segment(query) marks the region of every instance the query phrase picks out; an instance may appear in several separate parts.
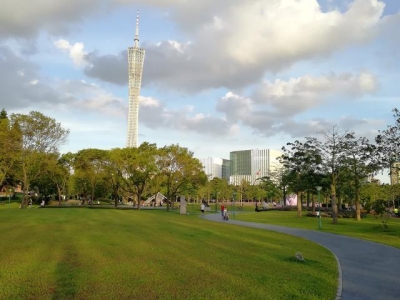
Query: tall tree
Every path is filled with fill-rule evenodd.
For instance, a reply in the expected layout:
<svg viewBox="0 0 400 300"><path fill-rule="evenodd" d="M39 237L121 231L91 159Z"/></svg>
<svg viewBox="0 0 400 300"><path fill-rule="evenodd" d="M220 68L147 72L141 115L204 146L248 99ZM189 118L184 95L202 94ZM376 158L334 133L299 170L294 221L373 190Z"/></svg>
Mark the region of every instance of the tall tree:
<svg viewBox="0 0 400 300"><path fill-rule="evenodd" d="M20 164L20 179L23 183L24 193L24 198L21 202L21 208L25 208L27 201L27 197L31 181L35 179L45 171L45 167L46 165L43 160L46 154L58 152L60 146L66 142L69 132L69 130L62 128L60 123L57 123L56 120L46 116L39 112L33 111L27 115L21 114L11 114L11 124L17 127L21 135L21 152L19 160Z"/></svg>
<svg viewBox="0 0 400 300"><path fill-rule="evenodd" d="M296 192L297 196L297 216L302 217L302 206L301 193L306 190L306 186L303 176L312 170L317 170L321 162L321 157L319 151L316 147L315 142L313 139L308 138L305 144L297 140L293 143L287 143L288 148L284 146L282 149L284 153L278 160L283 164L284 168L288 170L289 174L285 178L289 183L292 190Z"/></svg>
<svg viewBox="0 0 400 300"><path fill-rule="evenodd" d="M392 176L391 176L393 172L397 173L398 171L397 167L394 166L394 163L400 161L400 112L397 108L393 108L393 116L395 120L395 125L388 125L386 129L379 132L375 139L377 146L377 150L376 152L377 156L377 160L380 164L382 168L389 170L390 180L393 185Z"/></svg>
<svg viewBox="0 0 400 300"><path fill-rule="evenodd" d="M314 138L308 138L309 143L311 143L320 154L322 168L329 178L330 182L331 201L332 205L333 224L338 224L338 210L336 194L337 186L339 180L344 166L346 166L347 156L347 152L349 144L348 141L351 137L346 130L342 130L335 124L332 128L325 131L320 132L323 138L322 142Z"/></svg>
<svg viewBox="0 0 400 300"><path fill-rule="evenodd" d="M199 160L193 157L193 152L191 152L186 148L181 147L178 145L173 145L169 146L166 146L160 149L160 153L157 159L158 170L163 178L164 185L166 188L168 200L175 199L176 196L184 194L187 189L205 184L207 180L207 175L203 172L203 167ZM169 200L166 208L169 210Z"/></svg>
<svg viewBox="0 0 400 300"><path fill-rule="evenodd" d="M215 177L210 181L211 185L211 189L214 196L216 200L217 201L225 199L225 197L229 197L230 193L228 185L228 182L224 179L220 179L222 178Z"/></svg>
<svg viewBox="0 0 400 300"><path fill-rule="evenodd" d="M70 177L71 167L69 157L70 159L70 154L68 153L58 157L54 155L50 161L47 171L51 180L56 187L57 191L59 206L60 204L61 206L62 196L67 196L67 189L69 177Z"/></svg>
<svg viewBox="0 0 400 300"><path fill-rule="evenodd" d="M106 163L107 151L99 149L83 149L78 152L75 157L74 162L74 169L76 174L76 178L78 184L87 191L87 185L89 185L90 191L90 204L92 204L96 196L95 193L96 189L102 180L106 175ZM84 195L84 198L87 198L87 195ZM83 199L84 204L85 199Z"/></svg>
<svg viewBox="0 0 400 300"><path fill-rule="evenodd" d="M120 176L121 188L130 194L134 196L138 210L140 207L140 202L145 189L153 177L156 175L157 171L156 159L158 152L156 144L142 143L138 148L134 147L119 149L113 149L111 152L111 161L113 166L115 166L115 172L123 176Z"/></svg>
<svg viewBox="0 0 400 300"><path fill-rule="evenodd" d="M346 163L349 170L349 175L348 177L353 183L356 211L356 217L357 221L361 221L361 214L360 191L362 184L368 176L371 176L377 169L377 168L372 159L375 154L375 146L370 144L368 140L363 137L356 139L354 133L348 133L346 140L347 145L346 148L346 152L347 156Z"/></svg>
<svg viewBox="0 0 400 300"><path fill-rule="evenodd" d="M0 188L2 185L4 180L9 177L15 167L18 161L21 148L21 134L17 126L11 126L10 122L4 109L0 112Z"/></svg>
<svg viewBox="0 0 400 300"><path fill-rule="evenodd" d="M280 188L276 183L276 181L272 178L272 174L271 172L271 176L266 176L261 178L260 186L265 192L268 201L269 200L273 200L280 199L282 195L282 192Z"/></svg>

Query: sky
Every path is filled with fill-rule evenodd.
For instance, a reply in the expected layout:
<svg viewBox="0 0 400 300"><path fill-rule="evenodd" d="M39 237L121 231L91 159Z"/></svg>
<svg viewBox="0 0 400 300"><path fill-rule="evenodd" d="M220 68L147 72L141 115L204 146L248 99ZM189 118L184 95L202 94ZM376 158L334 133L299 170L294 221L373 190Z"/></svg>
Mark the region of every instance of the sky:
<svg viewBox="0 0 400 300"><path fill-rule="evenodd" d="M250 149L280 149L288 143L309 136L320 137L319 133L336 125L373 141L378 132L393 124L392 108L399 108L400 92L399 76L400 64L400 0L394 0L172 0L12 0L0 0L0 107L11 113L27 114L34 110L53 118L70 131L68 143L61 147L61 152L74 152L88 148L111 149L126 146L128 103L128 77L127 48L134 45L137 10L140 14L139 27L140 47L146 50L139 109L139 142L156 143L158 147L175 144L188 148L198 158L214 157L229 158L229 152Z"/></svg>

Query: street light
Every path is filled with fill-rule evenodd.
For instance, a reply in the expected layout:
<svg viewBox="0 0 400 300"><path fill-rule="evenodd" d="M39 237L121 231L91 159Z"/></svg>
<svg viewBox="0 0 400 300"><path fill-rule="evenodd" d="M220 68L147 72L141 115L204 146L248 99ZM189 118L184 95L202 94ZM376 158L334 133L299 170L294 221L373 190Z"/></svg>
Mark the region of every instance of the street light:
<svg viewBox="0 0 400 300"><path fill-rule="evenodd" d="M215 194L216 197L215 202L215 212L217 212L218 198L218 191L216 191Z"/></svg>
<svg viewBox="0 0 400 300"><path fill-rule="evenodd" d="M320 205L321 207L320 200L320 190L323 188L320 186L316 186L316 188L318 192L318 213L319 225L319 229L321 229L322 228L321 223L321 214Z"/></svg>
<svg viewBox="0 0 400 300"><path fill-rule="evenodd" d="M9 205L10 207L11 197L11 193L12 189L10 187L9 192Z"/></svg>
<svg viewBox="0 0 400 300"><path fill-rule="evenodd" d="M231 201L231 205L232 215L234 219L235 217L235 198L236 194L234 191L232 195L233 201L232 203ZM233 207L232 205L233 203Z"/></svg>

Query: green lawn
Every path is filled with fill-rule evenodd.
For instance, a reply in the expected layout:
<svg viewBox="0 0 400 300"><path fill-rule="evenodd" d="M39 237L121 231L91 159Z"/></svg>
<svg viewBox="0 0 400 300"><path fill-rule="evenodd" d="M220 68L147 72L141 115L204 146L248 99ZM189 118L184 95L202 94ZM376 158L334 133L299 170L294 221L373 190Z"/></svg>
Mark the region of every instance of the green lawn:
<svg viewBox="0 0 400 300"><path fill-rule="evenodd" d="M345 235L349 236L381 243L400 248L400 218L396 218L382 219L378 217L368 215L360 221L356 221L355 219L344 218L338 219L338 224L334 225L332 222L332 218L321 218L322 231ZM271 211L257 212L249 212L237 213L234 217L238 220L251 222L271 224L292 227L314 230L318 230L318 219L314 217L306 217L307 212L303 212L303 217L299 218L296 211L283 211L269 210ZM386 225L382 221L386 221Z"/></svg>
<svg viewBox="0 0 400 300"><path fill-rule="evenodd" d="M176 212L73 208L55 209L30 209L0 208L1 237L0 242L0 299L194 299L334 299L337 287L337 264L331 253L324 248L306 240L263 230L251 229L203 220L196 215L180 215ZM295 261L294 256L296 252L302 252L306 262Z"/></svg>

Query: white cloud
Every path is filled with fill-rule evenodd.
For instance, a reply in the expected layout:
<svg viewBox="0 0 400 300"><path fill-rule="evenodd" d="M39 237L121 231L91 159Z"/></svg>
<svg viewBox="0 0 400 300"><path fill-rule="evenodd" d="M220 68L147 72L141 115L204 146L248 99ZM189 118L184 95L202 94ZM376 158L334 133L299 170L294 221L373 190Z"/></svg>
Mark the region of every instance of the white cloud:
<svg viewBox="0 0 400 300"><path fill-rule="evenodd" d="M333 96L337 96L355 99L363 95L372 93L376 91L378 87L378 80L372 73L365 72L358 74L345 73L337 75L333 73L327 76L314 77L308 75L296 78L291 78L287 81L276 79L274 82L266 81L254 92L254 101L258 104L265 105L273 111L281 115L293 115L305 110L321 105L325 102L331 100Z"/></svg>
<svg viewBox="0 0 400 300"><path fill-rule="evenodd" d="M127 105L126 100L115 96L113 94L94 84L83 81L71 80L62 81L57 84L57 90L60 95L68 105L68 110L73 111L78 110L87 114L98 114L106 116L124 118L126 117Z"/></svg>
<svg viewBox="0 0 400 300"><path fill-rule="evenodd" d="M62 39L60 39L56 41L55 40L54 44L57 48L63 50L68 51L70 56L74 63L77 67L83 67L88 63L85 59L86 54L87 54L84 50L84 44L79 42L76 43L72 45L69 41Z"/></svg>
<svg viewBox="0 0 400 300"><path fill-rule="evenodd" d="M73 119L76 126L81 119L90 130L84 138L90 147L91 132L114 124L116 130L106 138L122 135L125 140L124 129L128 103L126 98L127 66L126 43L132 42L133 28L127 30L126 21L114 22L118 17L131 18L134 25L134 15L127 17L128 12L143 8L141 34L141 45L146 51L141 99L139 119L149 137L176 142L175 134L188 142L201 138L204 146L211 140L219 148L246 145L270 145L271 137L304 137L335 123L367 133L372 128L385 128L385 114L381 111L398 104L399 91L396 77L399 64L399 35L395 34L399 24L400 13L383 16L384 1L372 0L327 0L321 7L316 0L206 0L198 1L176 0L108 0L104 1L86 0L30 1L4 1L0 13L0 88L6 110L33 109L65 112L65 120ZM60 63L59 52L55 48L66 52L77 68ZM367 118L370 112L375 113L375 106L380 109L379 116ZM158 131L175 133L160 137ZM23 50L36 49L38 56ZM366 113L364 103L374 108ZM209 105L216 98L215 110ZM155 14L163 17L153 22ZM110 51L103 41L112 44ZM199 93L196 98L191 98L191 93ZM357 58L357 65L348 57Z"/></svg>
<svg viewBox="0 0 400 300"><path fill-rule="evenodd" d="M0 12L0 38L4 37L7 38L12 37L27 38L38 35L41 30L44 30L54 34L64 33L68 31L69 27L72 23L81 21L83 17L104 10L107 5L102 1L92 0L59 0L55 1L39 0L32 0L28 1L22 0L15 0L11 1L2 1Z"/></svg>
<svg viewBox="0 0 400 300"><path fill-rule="evenodd" d="M224 87L231 90L243 88L260 80L266 73L286 70L295 63L325 57L349 47L371 42L382 29L382 15L385 3L377 0L356 0L343 11L337 10L322 11L317 0L302 1L292 0L281 0L221 1L217 3L206 0L205 1L189 2L182 1L178 6L171 6L170 18L175 22L178 29L185 33L190 41L180 41L166 37L164 41L153 44L145 43L146 55L142 86L153 85L162 89L181 90L188 92L196 92L207 89ZM98 56L96 51L87 55L86 60L91 64L86 70L87 75L118 84L126 84L126 54ZM110 77L110 69L114 70Z"/></svg>
<svg viewBox="0 0 400 300"><path fill-rule="evenodd" d="M285 67L298 60L307 59L321 55L325 55L347 46L367 41L372 38L382 15L384 4L375 0L355 0L346 12L342 13L337 10L322 12L317 1L299 1L295 0L269 1L258 0L234 5L227 8L220 18L225 23L231 25L221 32L213 30L213 26L205 27L208 32L202 33L200 43L206 43L207 36L212 42L218 40L218 42L208 44L216 50L220 49L228 55L235 62L241 64L257 65L262 64L266 69L275 70Z"/></svg>
<svg viewBox="0 0 400 300"><path fill-rule="evenodd" d="M160 107L161 105L159 101L155 99L154 98L141 96L140 99L140 105L146 107Z"/></svg>
<svg viewBox="0 0 400 300"><path fill-rule="evenodd" d="M233 124L241 124L254 130L256 133L267 136L274 136L278 134L287 133L293 136L314 132L316 127L322 129L333 122L325 120L317 119L313 119L306 121L294 121L296 117L307 111L314 110L327 104L335 102L337 106L344 105L350 101L354 101L364 95L377 91L377 79L372 74L365 72L358 74L343 73L338 75L334 74L319 77L307 76L300 77L287 80L276 79L274 82L266 81L258 87L250 98L229 92L218 101L217 106L217 110L225 115L226 120Z"/></svg>
<svg viewBox="0 0 400 300"><path fill-rule="evenodd" d="M167 108L165 103L157 99L150 97L146 97L140 96L140 105L139 122L145 125L146 127L154 129L160 128L161 129L167 129L197 133L204 135L210 135L214 136L227 134L230 129L230 124L224 119L198 112L195 107L190 105L180 109L171 109Z"/></svg>

